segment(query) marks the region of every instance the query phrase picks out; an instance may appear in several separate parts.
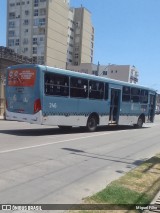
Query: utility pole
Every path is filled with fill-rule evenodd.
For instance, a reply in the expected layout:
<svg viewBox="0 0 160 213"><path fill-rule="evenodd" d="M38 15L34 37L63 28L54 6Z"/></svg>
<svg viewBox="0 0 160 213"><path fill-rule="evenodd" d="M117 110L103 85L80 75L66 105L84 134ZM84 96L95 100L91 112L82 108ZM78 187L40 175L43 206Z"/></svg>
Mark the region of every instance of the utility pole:
<svg viewBox="0 0 160 213"><path fill-rule="evenodd" d="M100 64L98 60L97 71L97 76L99 76L99 72Z"/></svg>

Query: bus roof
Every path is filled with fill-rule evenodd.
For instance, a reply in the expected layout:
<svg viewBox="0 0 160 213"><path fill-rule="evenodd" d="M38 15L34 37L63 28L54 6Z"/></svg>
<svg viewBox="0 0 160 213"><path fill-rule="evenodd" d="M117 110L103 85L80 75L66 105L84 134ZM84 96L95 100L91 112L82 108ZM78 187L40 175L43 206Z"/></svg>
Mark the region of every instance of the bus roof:
<svg viewBox="0 0 160 213"><path fill-rule="evenodd" d="M99 81L108 82L112 84L118 84L126 86L135 87L141 88L149 90L156 92L157 92L156 90L142 85L134 84L128 82L112 79L100 76L97 76L89 74L77 72L75 71L67 70L60 68L52 67L44 65L32 64L20 64L18 65L14 65L7 68L8 70L13 69L26 68L41 68L39 69L44 70L50 72L54 72L64 74L70 76L85 78Z"/></svg>

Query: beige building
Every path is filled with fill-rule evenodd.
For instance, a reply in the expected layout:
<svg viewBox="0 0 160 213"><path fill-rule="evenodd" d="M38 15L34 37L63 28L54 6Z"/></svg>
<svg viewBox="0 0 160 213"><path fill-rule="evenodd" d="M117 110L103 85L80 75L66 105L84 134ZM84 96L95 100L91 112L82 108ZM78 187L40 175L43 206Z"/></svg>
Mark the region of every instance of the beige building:
<svg viewBox="0 0 160 213"><path fill-rule="evenodd" d="M135 66L127 65L117 65L113 64L103 65L98 65L90 63L84 63L78 66L69 65L68 64L67 69L72 70L79 72L101 76L112 79L119 80L131 83L138 83L138 79L139 73Z"/></svg>
<svg viewBox="0 0 160 213"><path fill-rule="evenodd" d="M16 53L24 55L30 57L34 57L38 64L44 64L55 67L66 68L66 64L69 63L74 65L78 65L81 63L91 63L93 59L94 31L91 21L91 13L86 9L82 7L80 8L69 8L69 0L7 0L8 4L7 5L7 47L13 49Z"/></svg>
<svg viewBox="0 0 160 213"><path fill-rule="evenodd" d="M45 64L50 66L54 66L64 68L66 67L67 40L68 26L69 0L13 0L8 0L7 9L7 47L12 48L16 53L35 58L38 64Z"/></svg>
<svg viewBox="0 0 160 213"><path fill-rule="evenodd" d="M68 44L67 59L67 63L74 65L79 65L82 63L92 63L93 61L93 57L94 37L94 30L91 19L91 14L88 10L83 7L79 7L81 8L70 8L69 15L69 19L68 30L69 28L68 35Z"/></svg>

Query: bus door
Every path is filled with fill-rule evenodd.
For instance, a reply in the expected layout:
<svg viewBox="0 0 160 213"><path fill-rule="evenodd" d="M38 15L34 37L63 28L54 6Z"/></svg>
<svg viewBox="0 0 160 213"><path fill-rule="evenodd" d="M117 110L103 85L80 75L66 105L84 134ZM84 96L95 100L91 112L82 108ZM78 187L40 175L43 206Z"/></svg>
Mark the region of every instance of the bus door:
<svg viewBox="0 0 160 213"><path fill-rule="evenodd" d="M154 121L155 109L156 99L156 95L150 94L149 97L149 111L148 118L150 122L153 122Z"/></svg>
<svg viewBox="0 0 160 213"><path fill-rule="evenodd" d="M121 90L117 89L115 89L111 88L110 99L111 100L110 105L110 113L109 120L109 124L118 124L119 117L120 105L120 98Z"/></svg>

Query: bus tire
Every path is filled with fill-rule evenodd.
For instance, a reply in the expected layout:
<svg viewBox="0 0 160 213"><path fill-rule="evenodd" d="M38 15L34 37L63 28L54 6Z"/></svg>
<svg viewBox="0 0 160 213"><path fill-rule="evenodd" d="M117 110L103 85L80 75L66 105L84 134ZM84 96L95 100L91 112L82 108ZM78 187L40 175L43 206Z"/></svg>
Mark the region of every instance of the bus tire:
<svg viewBox="0 0 160 213"><path fill-rule="evenodd" d="M138 128L142 128L143 124L143 118L140 116L138 119L136 126Z"/></svg>
<svg viewBox="0 0 160 213"><path fill-rule="evenodd" d="M98 124L97 119L95 116L91 116L88 118L87 125L87 130L90 132L94 132L97 128L97 122Z"/></svg>
<svg viewBox="0 0 160 213"><path fill-rule="evenodd" d="M73 129L72 128L72 126L65 126L59 125L59 127L58 125L59 129L64 130L65 131Z"/></svg>

